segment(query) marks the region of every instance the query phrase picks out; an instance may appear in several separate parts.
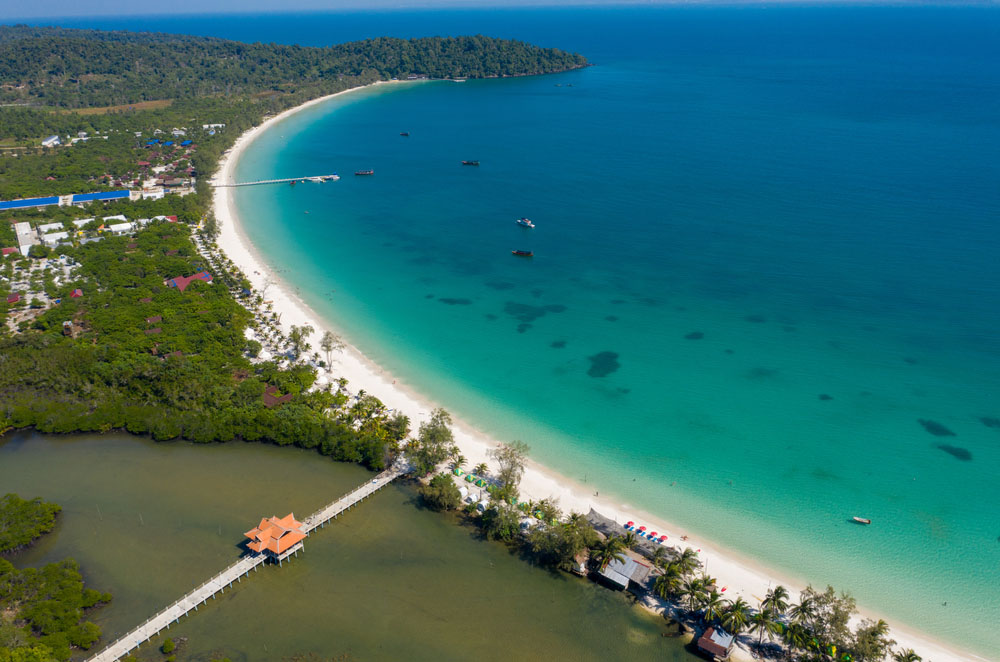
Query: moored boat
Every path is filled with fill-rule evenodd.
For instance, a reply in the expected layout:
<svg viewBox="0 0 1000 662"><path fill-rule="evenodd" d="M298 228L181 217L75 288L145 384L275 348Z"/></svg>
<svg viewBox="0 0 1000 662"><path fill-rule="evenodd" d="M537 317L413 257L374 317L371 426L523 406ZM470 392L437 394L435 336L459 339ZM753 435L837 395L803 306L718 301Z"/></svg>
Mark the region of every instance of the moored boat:
<svg viewBox="0 0 1000 662"><path fill-rule="evenodd" d="M373 169L370 169L366 170L361 170L354 172L355 176L369 176L374 175L374 171Z"/></svg>
<svg viewBox="0 0 1000 662"><path fill-rule="evenodd" d="M855 516L852 518L854 522L865 525L869 525L871 524L871 520L867 518L857 517L859 516Z"/></svg>
<svg viewBox="0 0 1000 662"><path fill-rule="evenodd" d="M400 135L402 137L409 137L409 132L401 132Z"/></svg>
<svg viewBox="0 0 1000 662"><path fill-rule="evenodd" d="M470 166L479 166L480 162L477 160L463 160L461 165Z"/></svg>
<svg viewBox="0 0 1000 662"><path fill-rule="evenodd" d="M516 223L522 226L530 228L535 228L534 223L529 219L525 217L516 220Z"/></svg>
<svg viewBox="0 0 1000 662"><path fill-rule="evenodd" d="M533 251L516 250L512 250L512 254L516 256L527 257L533 257Z"/></svg>
<svg viewBox="0 0 1000 662"><path fill-rule="evenodd" d="M328 175L321 177L325 181L336 181L340 179L339 175L335 173L333 174Z"/></svg>

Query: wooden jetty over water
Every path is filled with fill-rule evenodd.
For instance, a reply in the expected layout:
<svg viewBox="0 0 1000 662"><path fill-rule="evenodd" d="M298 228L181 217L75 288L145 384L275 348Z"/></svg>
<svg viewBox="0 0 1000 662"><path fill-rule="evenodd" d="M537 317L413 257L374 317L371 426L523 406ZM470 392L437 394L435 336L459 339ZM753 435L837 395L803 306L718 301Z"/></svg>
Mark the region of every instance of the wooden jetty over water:
<svg viewBox="0 0 1000 662"><path fill-rule="evenodd" d="M188 614L215 597L242 580L270 558L274 558L280 562L304 549L303 541L276 557L255 553L246 555L172 604L151 617L125 635L121 637L90 658L88 662L116 662ZM302 522L301 531L307 535L352 508L384 487L408 470L405 464L398 462L392 467L306 518Z"/></svg>
<svg viewBox="0 0 1000 662"><path fill-rule="evenodd" d="M316 182L335 181L339 179L339 175L335 173L331 174L304 176L289 178L263 180L235 183L213 183L212 185L217 188L224 187L235 187L282 183L311 181Z"/></svg>

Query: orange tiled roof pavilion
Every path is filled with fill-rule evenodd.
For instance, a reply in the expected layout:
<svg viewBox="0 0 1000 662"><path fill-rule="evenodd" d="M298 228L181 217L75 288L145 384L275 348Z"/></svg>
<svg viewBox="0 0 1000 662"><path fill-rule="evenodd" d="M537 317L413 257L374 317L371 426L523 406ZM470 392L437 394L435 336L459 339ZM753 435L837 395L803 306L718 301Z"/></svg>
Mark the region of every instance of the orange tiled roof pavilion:
<svg viewBox="0 0 1000 662"><path fill-rule="evenodd" d="M256 552L261 553L266 551L278 555L282 554L305 538L306 534L301 531L302 523L294 519L293 513L281 518L273 517L263 518L257 527L244 534L250 541L247 547Z"/></svg>

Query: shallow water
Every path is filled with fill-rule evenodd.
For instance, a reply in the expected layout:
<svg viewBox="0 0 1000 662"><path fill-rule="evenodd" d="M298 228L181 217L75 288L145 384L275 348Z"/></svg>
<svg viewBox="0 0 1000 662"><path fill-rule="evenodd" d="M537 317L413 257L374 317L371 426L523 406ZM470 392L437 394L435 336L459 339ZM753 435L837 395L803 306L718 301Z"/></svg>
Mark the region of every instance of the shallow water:
<svg viewBox="0 0 1000 662"><path fill-rule="evenodd" d="M363 351L403 380L496 436L529 441L536 459L792 575L852 591L863 605L993 657L1000 631L979 624L1000 621L1000 604L992 594L1000 564L1000 429L984 424L998 409L1000 300L1000 12L994 7L697 7L393 12L161 19L158 29L316 45L371 36L486 33L582 51L597 67L546 78L433 84L367 92L307 111L259 140L239 166L247 179L341 171L340 183L238 191L248 231L265 256L317 311L335 321ZM84 24L134 28L136 19L87 19ZM942 425L955 436L933 434L921 419ZM534 249L533 260L512 259L512 249ZM534 218L536 230L517 228L514 217ZM850 525L853 514L873 518L870 528ZM371 167L377 176L355 179L350 172ZM462 159L480 159L480 168L462 168Z"/></svg>
<svg viewBox="0 0 1000 662"><path fill-rule="evenodd" d="M694 660L677 640L660 636L667 630L663 620L631 606L623 596L585 581L536 569L441 515L415 507L413 490L393 485L307 539L304 553L279 568L268 565L168 630L170 637L188 639L178 659L207 660L216 652L238 662L271 662L301 654L340 660L406 659L421 660L514 659L606 659ZM73 557L79 561L89 586L113 592L113 603L92 614L110 642L239 557L241 534L267 515L308 514L371 476L359 466L336 464L311 452L252 444L211 445L167 444L126 436L55 438L20 433L0 444L0 487L27 497L39 496L64 506L57 529L28 551L11 560L20 567ZM143 649L143 659L163 659L150 645Z"/></svg>

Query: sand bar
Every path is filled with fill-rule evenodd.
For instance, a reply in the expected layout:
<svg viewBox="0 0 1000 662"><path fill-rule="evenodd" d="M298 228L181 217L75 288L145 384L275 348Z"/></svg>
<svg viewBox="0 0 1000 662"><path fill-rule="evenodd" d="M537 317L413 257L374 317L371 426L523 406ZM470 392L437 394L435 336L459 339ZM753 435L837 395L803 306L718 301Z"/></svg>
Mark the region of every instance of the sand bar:
<svg viewBox="0 0 1000 662"><path fill-rule="evenodd" d="M685 529L675 526L655 515L617 503L609 486L597 486L598 498L590 485L585 487L538 463L529 461L520 488L525 499L555 498L563 511L588 512L591 508L621 523L632 520L668 536L668 543L700 550L699 556L722 587L726 587L725 598L732 599L741 596L754 607L770 586L781 584L788 587L793 603L808 581L779 574L731 550L726 550ZM292 325L309 325L316 331L309 342L318 348L320 335L327 329L340 333L334 325L318 316L265 264L241 229L233 196L234 188L215 188L214 207L220 230L217 245L243 272L258 292L266 289L266 298L272 302L286 334ZM368 359L351 344L334 359L330 377L346 377L353 392L363 390L377 397L388 407L406 413L414 431L438 404L418 393ZM963 662L988 659L968 653L963 653L886 618L898 648L913 648L927 662ZM243 150L265 131L295 113L337 96L364 88L354 89L319 98L286 111L245 132L221 159L214 181L218 183L233 183L236 164ZM487 452L498 442L466 422L455 419L454 432L456 441L469 466L488 461ZM741 660L753 659L744 650L736 649L733 658ZM861 607L862 617L878 618L875 612ZM684 543L680 539L682 534L689 537ZM393 84L412 84L401 81Z"/></svg>

